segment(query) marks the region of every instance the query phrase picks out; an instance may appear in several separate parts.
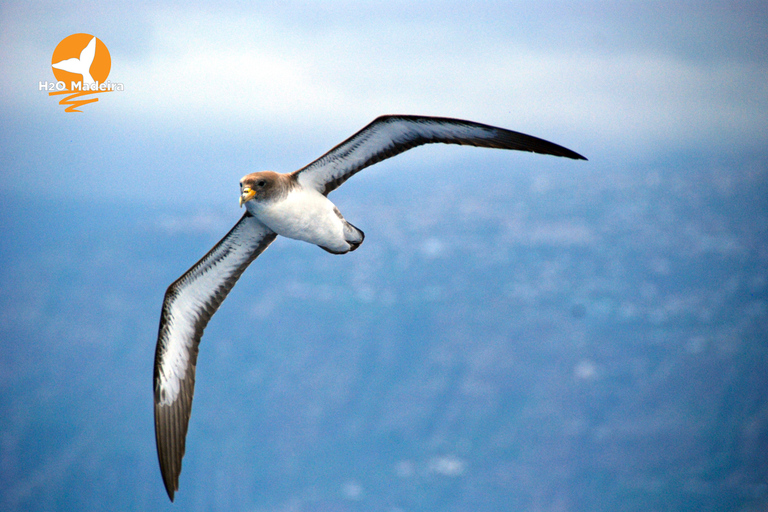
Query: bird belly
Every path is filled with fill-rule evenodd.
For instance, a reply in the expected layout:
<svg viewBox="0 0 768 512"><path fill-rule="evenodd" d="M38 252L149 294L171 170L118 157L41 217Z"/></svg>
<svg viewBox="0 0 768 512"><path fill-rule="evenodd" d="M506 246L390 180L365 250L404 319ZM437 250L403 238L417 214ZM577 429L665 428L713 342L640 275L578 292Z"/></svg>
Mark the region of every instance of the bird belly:
<svg viewBox="0 0 768 512"><path fill-rule="evenodd" d="M316 192L299 189L291 191L284 199L265 206L258 214L258 218L268 227L277 234L287 237L308 242L336 252L345 252L349 251L349 245L344 236L344 222L334 204L323 195Z"/></svg>

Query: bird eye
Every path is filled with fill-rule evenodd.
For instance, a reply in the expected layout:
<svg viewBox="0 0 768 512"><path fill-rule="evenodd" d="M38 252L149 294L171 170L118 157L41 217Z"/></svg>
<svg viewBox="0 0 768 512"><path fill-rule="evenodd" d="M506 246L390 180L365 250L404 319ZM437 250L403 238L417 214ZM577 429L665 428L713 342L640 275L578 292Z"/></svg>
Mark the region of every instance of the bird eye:
<svg viewBox="0 0 768 512"><path fill-rule="evenodd" d="M265 186L266 185L266 181L264 180L260 180L257 182L257 186L260 187L260 188Z"/></svg>

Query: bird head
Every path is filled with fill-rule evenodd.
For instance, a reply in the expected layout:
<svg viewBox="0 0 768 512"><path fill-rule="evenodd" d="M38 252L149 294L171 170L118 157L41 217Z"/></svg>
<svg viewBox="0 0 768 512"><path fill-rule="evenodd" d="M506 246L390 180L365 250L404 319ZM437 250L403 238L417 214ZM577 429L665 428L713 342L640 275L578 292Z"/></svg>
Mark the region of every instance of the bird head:
<svg viewBox="0 0 768 512"><path fill-rule="evenodd" d="M250 201L255 200L258 202L272 198L275 194L279 192L281 182L279 174L271 171L263 171L247 175L240 180L240 192L239 203L241 207Z"/></svg>

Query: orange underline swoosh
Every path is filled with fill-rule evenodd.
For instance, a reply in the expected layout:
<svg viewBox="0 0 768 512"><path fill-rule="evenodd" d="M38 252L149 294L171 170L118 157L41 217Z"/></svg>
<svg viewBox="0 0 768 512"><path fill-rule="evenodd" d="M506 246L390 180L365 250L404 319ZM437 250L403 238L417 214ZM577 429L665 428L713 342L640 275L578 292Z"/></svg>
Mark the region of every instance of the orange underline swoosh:
<svg viewBox="0 0 768 512"><path fill-rule="evenodd" d="M110 91L89 91L75 92L69 90L49 92L49 96L66 94L70 94L70 95L60 100L59 105L68 105L64 112L83 112L77 109L89 103L97 102L99 98L95 98L80 100L73 100L75 98L86 95L96 94L104 92L112 92Z"/></svg>

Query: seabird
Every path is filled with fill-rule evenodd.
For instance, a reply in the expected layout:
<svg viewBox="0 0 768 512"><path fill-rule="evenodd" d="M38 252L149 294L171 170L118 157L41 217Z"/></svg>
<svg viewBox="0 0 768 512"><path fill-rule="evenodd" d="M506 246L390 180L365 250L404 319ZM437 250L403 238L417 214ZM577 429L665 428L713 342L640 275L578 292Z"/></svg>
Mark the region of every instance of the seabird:
<svg viewBox="0 0 768 512"><path fill-rule="evenodd" d="M178 486L193 395L198 347L205 327L244 271L279 235L312 243L333 254L343 254L357 249L364 240L363 232L348 222L327 196L354 174L369 166L420 145L438 143L516 150L586 160L583 156L556 144L528 135L471 121L434 117L389 115L380 117L310 164L292 173L257 172L244 176L240 182L240 205L246 207L246 212L231 230L202 258L168 288L163 301L154 365L154 410L157 451L164 485L172 502Z"/></svg>
<svg viewBox="0 0 768 512"><path fill-rule="evenodd" d="M96 84L90 73L90 68L95 57L96 47L96 37L93 37L80 54L79 58L71 58L52 64L52 67L58 69L72 73L82 75L82 87Z"/></svg>

